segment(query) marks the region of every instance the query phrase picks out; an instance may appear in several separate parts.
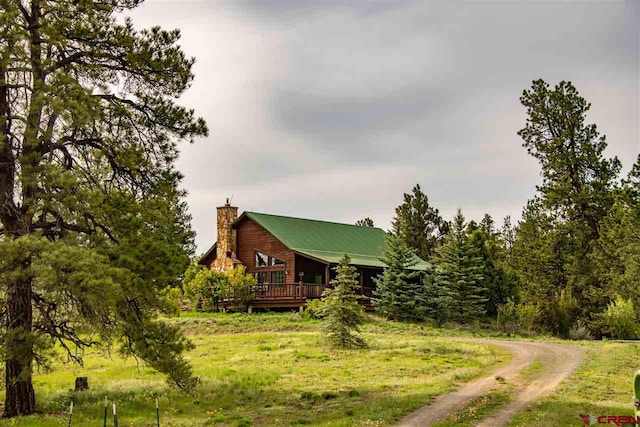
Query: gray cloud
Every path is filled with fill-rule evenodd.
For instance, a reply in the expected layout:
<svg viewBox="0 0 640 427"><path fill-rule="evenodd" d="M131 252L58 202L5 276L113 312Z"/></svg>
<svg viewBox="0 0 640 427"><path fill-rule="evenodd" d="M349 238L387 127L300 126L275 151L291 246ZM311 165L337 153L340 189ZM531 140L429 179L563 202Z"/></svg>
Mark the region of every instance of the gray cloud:
<svg viewBox="0 0 640 427"><path fill-rule="evenodd" d="M551 82L570 79L593 105L589 117L609 139L608 155L618 155L628 171L640 150L640 3L636 1L595 2L483 1L451 2L343 1L190 1L150 0L133 14L134 22L141 27L156 25L182 28L184 50L197 57L194 85L181 101L206 118L212 131L208 139L183 148L180 163L201 251L215 239L214 210L230 194L242 209L351 222L369 215L381 226L388 227L395 208L415 183L420 182L433 204L450 217L460 205L470 218L480 218L485 211L500 219L507 214L517 217L540 179L538 164L526 154L516 133L527 118L518 98L536 77Z"/></svg>

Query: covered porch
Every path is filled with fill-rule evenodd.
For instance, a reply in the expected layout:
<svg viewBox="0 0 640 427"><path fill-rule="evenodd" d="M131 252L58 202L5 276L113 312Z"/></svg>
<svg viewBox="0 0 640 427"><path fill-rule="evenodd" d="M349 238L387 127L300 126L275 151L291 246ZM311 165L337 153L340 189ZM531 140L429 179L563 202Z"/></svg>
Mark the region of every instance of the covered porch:
<svg viewBox="0 0 640 427"><path fill-rule="evenodd" d="M256 285L254 289L254 300L248 305L253 308L304 307L308 300L321 298L324 291L336 276L334 269L335 265L331 263L298 254L295 254L295 262L294 277L299 280L294 283L272 284L265 283ZM358 274L358 286L355 293L362 296L361 303L367 309L373 309L370 299L374 296L375 284L373 279L384 270L379 267L374 267L354 265Z"/></svg>

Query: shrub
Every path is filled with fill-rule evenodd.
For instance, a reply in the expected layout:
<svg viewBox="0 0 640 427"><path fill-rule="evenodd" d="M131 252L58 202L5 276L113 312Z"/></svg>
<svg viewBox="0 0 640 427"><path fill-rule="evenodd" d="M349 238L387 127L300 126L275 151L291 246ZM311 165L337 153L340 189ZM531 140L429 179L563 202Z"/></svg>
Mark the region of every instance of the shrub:
<svg viewBox="0 0 640 427"><path fill-rule="evenodd" d="M512 333L517 331L519 329L518 314L516 305L513 299L509 298L506 303L502 304L498 307L497 322L498 325L503 331Z"/></svg>
<svg viewBox="0 0 640 427"><path fill-rule="evenodd" d="M168 286L162 290L160 294L162 305L162 312L176 316L179 315L183 297L183 292L180 288Z"/></svg>
<svg viewBox="0 0 640 427"><path fill-rule="evenodd" d="M526 329L527 333L531 334L541 314L541 310L537 304L529 303L524 304L520 304L516 306L516 313L520 329L521 328Z"/></svg>
<svg viewBox="0 0 640 427"><path fill-rule="evenodd" d="M219 311L220 307L223 302L231 309L237 311L246 311L248 302L254 298L254 287L256 283L255 279L251 276L246 274L245 267L241 265L236 266L227 273L212 271L205 268L204 266L192 265L185 273L185 277L183 281L183 288L187 296L193 298L196 302L196 309L207 311Z"/></svg>
<svg viewBox="0 0 640 427"><path fill-rule="evenodd" d="M545 309L545 323L550 332L555 335L565 338L568 338L570 329L576 320L576 314L577 304L570 291L563 290L551 298Z"/></svg>
<svg viewBox="0 0 640 427"><path fill-rule="evenodd" d="M227 299L230 301L233 308L238 311L246 311L248 303L255 297L254 292L255 286L257 282L253 276L246 274L246 268L242 265L237 265L227 273L228 286L229 284Z"/></svg>
<svg viewBox="0 0 640 427"><path fill-rule="evenodd" d="M316 299L307 302L307 306L303 312L303 316L307 318L316 319L322 319L322 307L323 305L321 300Z"/></svg>
<svg viewBox="0 0 640 427"><path fill-rule="evenodd" d="M618 295L610 302L604 314L604 324L606 331L610 334L612 338L623 339L634 339L638 338L638 328L636 324L635 313L632 301L629 299L625 299Z"/></svg>
<svg viewBox="0 0 640 427"><path fill-rule="evenodd" d="M227 276L223 273L209 270L202 266L196 264L189 267L186 273L183 282L183 288L186 295L192 298L195 302L195 307L198 310L211 311L218 311L220 303L226 296L229 291L229 282Z"/></svg>
<svg viewBox="0 0 640 427"><path fill-rule="evenodd" d="M569 338L573 340L590 340L593 338L590 333L589 329L586 326L582 321L578 320L574 325L569 331Z"/></svg>

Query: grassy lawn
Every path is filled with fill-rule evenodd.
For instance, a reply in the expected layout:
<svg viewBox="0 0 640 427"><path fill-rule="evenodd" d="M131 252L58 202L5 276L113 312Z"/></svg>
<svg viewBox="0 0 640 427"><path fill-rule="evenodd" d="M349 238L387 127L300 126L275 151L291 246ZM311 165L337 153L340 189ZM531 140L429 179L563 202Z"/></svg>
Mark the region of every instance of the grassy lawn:
<svg viewBox="0 0 640 427"><path fill-rule="evenodd" d="M640 368L640 343L586 342L580 344L587 350L584 361L577 369L554 393L516 416L509 425L514 426L529 426L534 425L554 426L583 425L577 415L586 414L595 416L606 415L633 415L632 397L633 389L633 376L636 370Z"/></svg>
<svg viewBox="0 0 640 427"><path fill-rule="evenodd" d="M202 383L193 395L186 395L167 386L162 377L130 360L96 351L86 353L84 368L58 362L54 371L36 373L34 380L40 414L32 417L0 420L0 426L65 426L65 410L72 398L74 402L74 425L101 426L105 399L118 404L119 426L155 426L155 397L160 398L162 426L253 425L389 425L435 396L450 390L457 384L478 375L488 366L508 358L500 350L481 344L464 344L452 342L446 336L469 334L465 332L445 331L417 325L373 321L364 328L364 336L371 348L363 350L334 350L323 344L318 322L302 319L296 314L263 314L259 315L189 315L167 321L179 323L198 347L188 355ZM69 392L76 376L88 376L91 391L74 394Z"/></svg>

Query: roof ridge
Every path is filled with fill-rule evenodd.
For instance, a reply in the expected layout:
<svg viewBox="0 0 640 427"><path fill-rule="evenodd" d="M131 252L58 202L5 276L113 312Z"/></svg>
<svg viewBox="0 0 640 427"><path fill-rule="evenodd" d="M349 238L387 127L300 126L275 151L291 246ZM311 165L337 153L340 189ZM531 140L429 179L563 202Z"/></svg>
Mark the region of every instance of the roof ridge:
<svg viewBox="0 0 640 427"><path fill-rule="evenodd" d="M296 251L305 251L316 252L331 253L335 254L336 253L348 254L350 256L358 256L362 257L379 258L379 256L375 255L368 254L364 254L352 252L342 251L337 251L323 250L317 249L293 248L289 248Z"/></svg>
<svg viewBox="0 0 640 427"><path fill-rule="evenodd" d="M323 220L307 218L295 217L284 215L279 215L260 212L250 211L245 211L242 213L249 214L253 214L269 216L274 217L278 217L292 219L307 221L324 223L354 227L365 229L380 230L386 233L382 228L378 227L372 227L360 226L353 224L343 223L332 221Z"/></svg>

